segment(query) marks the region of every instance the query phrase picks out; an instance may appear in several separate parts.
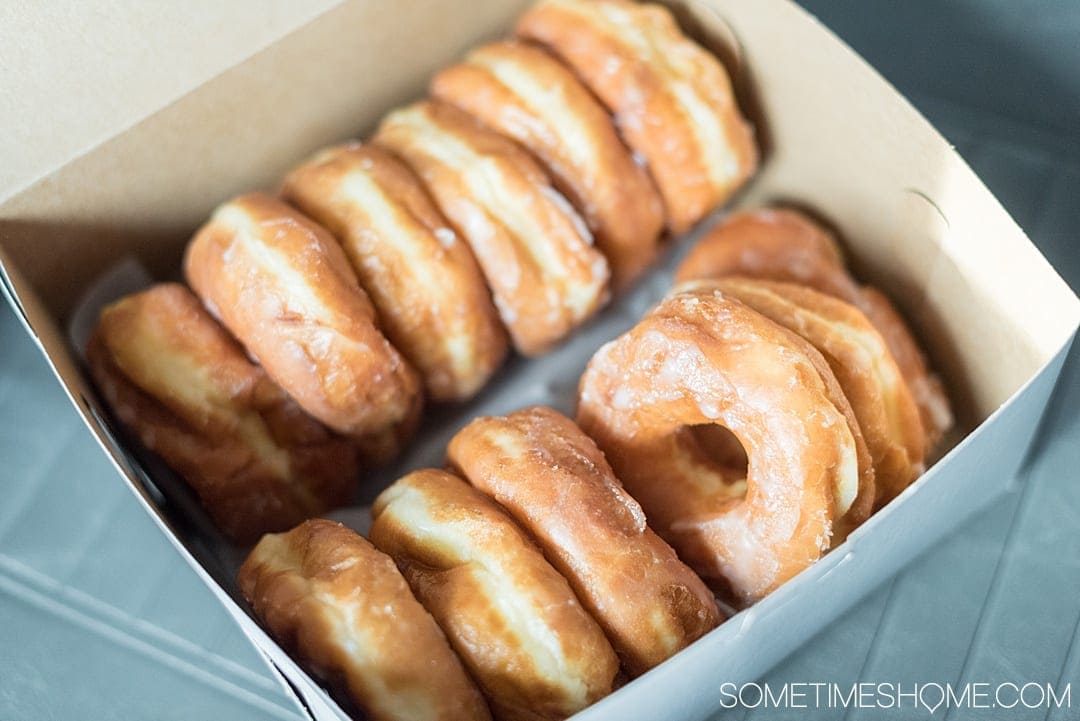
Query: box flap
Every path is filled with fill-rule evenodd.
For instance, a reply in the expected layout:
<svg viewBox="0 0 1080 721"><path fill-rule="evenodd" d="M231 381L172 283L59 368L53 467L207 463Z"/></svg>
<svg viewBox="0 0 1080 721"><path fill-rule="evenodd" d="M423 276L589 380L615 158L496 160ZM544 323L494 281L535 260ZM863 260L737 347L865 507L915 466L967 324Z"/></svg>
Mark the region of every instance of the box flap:
<svg viewBox="0 0 1080 721"><path fill-rule="evenodd" d="M0 168L0 199L4 198L125 129L339 3L341 0L311 0L300 4L289 0L234 0L224 3L202 0L175 4L147 3L136 0L109 0L83 4L9 3L0 8L0 38L3 90L0 94L0 126L5 129L5 159Z"/></svg>

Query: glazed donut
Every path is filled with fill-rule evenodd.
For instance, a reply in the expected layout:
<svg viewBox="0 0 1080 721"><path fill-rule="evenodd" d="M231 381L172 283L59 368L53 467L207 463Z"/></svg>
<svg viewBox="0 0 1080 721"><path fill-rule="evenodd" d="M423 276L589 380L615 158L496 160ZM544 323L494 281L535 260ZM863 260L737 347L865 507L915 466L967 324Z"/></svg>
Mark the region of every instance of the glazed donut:
<svg viewBox="0 0 1080 721"><path fill-rule="evenodd" d="M835 524L854 503L861 484L857 423L852 425L844 396L823 357L804 340L718 290L676 290L629 332L601 348L589 363L579 387L578 424L595 440L630 493L641 503L652 527L675 548L682 560L742 603L757 601L819 558L830 546ZM719 467L690 440L689 429L710 423L726 427L744 447L748 460L746 471Z"/></svg>
<svg viewBox="0 0 1080 721"><path fill-rule="evenodd" d="M657 255L657 242L664 223L663 205L649 175L633 158L620 139L606 110L564 65L537 47L514 41L501 41L472 50L462 63L439 72L431 83L431 95L465 110L485 124L520 143L542 162L559 190L573 202L595 235L596 243L610 263L614 287L625 287L645 270Z"/></svg>
<svg viewBox="0 0 1080 721"><path fill-rule="evenodd" d="M917 405L925 434L924 447L928 454L954 423L949 402L940 379L929 370L926 360L907 325L887 298L872 286L859 286L847 272L835 239L822 227L797 211L777 209L736 212L705 235L681 263L676 272L677 282L737 275L798 283L837 297L859 308L885 340Z"/></svg>
<svg viewBox="0 0 1080 721"><path fill-rule="evenodd" d="M193 488L217 526L235 541L248 544L266 532L286 529L304 519L347 502L359 474L354 444L333 434L301 410L259 367L249 362L242 349L206 311L186 286L167 282L115 302L104 309L87 347L87 362L95 384L117 419Z"/></svg>
<svg viewBox="0 0 1080 721"><path fill-rule="evenodd" d="M287 533L263 536L242 565L237 579L241 590L258 617L282 644L296 652L311 669L331 683L340 684L365 715L375 721L424 720L436 721L491 720L486 703L430 614L417 602L394 562L359 535L337 523L322 519L309 520Z"/></svg>
<svg viewBox="0 0 1080 721"><path fill-rule="evenodd" d="M484 273L502 319L518 351L528 356L545 352L596 311L607 300L609 271L605 258L591 245L591 236L580 217L551 185L547 176L532 158L513 142L484 128L461 111L441 103L423 102L390 113L381 124L373 141L399 155L421 176L440 207L470 245Z"/></svg>
<svg viewBox="0 0 1080 721"><path fill-rule="evenodd" d="M241 196L219 207L186 248L185 270L189 283L210 311L241 341L250 356L309 413L339 433L355 438L368 460L378 463L393 457L415 428L422 403L418 376L376 327L375 313L339 245L327 231L277 199L258 193Z"/></svg>
<svg viewBox="0 0 1080 721"><path fill-rule="evenodd" d="M693 247L676 269L675 283L735 275L802 284L852 303L858 293L858 287L846 271L839 245L831 234L801 213L792 210L767 208L733 213L703 236Z"/></svg>
<svg viewBox="0 0 1080 721"><path fill-rule="evenodd" d="M288 174L283 185L283 197L332 232L340 240L361 283L377 309L380 325L391 342L422 375L428 395L435 401L456 401L471 397L484 385L506 356L507 341L482 276L470 250L457 237L413 173L398 160L379 148L354 143L324 150Z"/></svg>
<svg viewBox="0 0 1080 721"><path fill-rule="evenodd" d="M532 407L505 416L475 419L454 437L448 448L448 462L476 487L497 501L535 540L555 567L567 578L580 600L602 627L631 675L638 675L655 666L715 627L722 618L711 593L697 576L677 558L673 550L647 526L642 508L625 492L598 448L571 420L549 408Z"/></svg>
<svg viewBox="0 0 1080 721"><path fill-rule="evenodd" d="M551 566L524 532L491 500L453 474L431 469L413 472L391 485L374 501L371 538L375 545L395 559L420 602L431 612L490 701L495 718L507 721L519 719L564 719L610 693L618 667L618 659L599 626L579 604L566 580Z"/></svg>
<svg viewBox="0 0 1080 721"><path fill-rule="evenodd" d="M698 283L711 285L806 339L819 350L828 362L853 410L873 461L875 482L868 490L863 521L873 507L879 507L896 496L924 471L925 437L917 406L883 338L861 312L850 304L802 285L735 277ZM865 494L861 492L853 507L861 504Z"/></svg>
<svg viewBox="0 0 1080 721"><path fill-rule="evenodd" d="M929 369L926 358L906 323L889 299L873 286L861 286L855 303L884 338L907 384L918 407L926 437L924 445L928 453L936 446L952 426L954 420L948 397L940 377Z"/></svg>
<svg viewBox="0 0 1080 721"><path fill-rule="evenodd" d="M664 200L669 228L676 233L686 230L733 194L756 169L757 155L752 129L740 115L727 73L717 58L683 35L668 10L659 5L621 0L540 0L518 21L517 35L544 44L575 70L585 83L611 111L628 145L645 160Z"/></svg>
<svg viewBox="0 0 1080 721"><path fill-rule="evenodd" d="M792 341L802 345L803 351L818 368L819 374L825 382L825 392L837 410L843 415L855 445L858 473L858 485L854 498L838 498L838 510L833 524L830 544L833 548L843 542L850 533L868 519L874 509L879 490L875 464L857 412L847 393L847 387L837 371L833 371L833 360L825 351L840 342L824 333L822 328L809 323L814 314L804 310L805 317L789 318L796 313L787 306L787 317L781 310L775 319L751 302L747 302L735 292L729 293L718 286L717 281L693 281L676 287L676 291L683 290L693 292L723 291L729 298L740 302L793 333ZM696 428L682 441L697 453L724 468L744 470L749 465L746 453L736 437L721 426L710 425ZM864 391L857 378L849 381L851 386ZM756 300L755 293L745 291L749 299ZM816 342L823 342L824 347L818 348ZM750 279L742 279L750 284L756 281ZM842 360L852 362L846 355ZM790 325L780 320L791 321ZM745 471L739 476L745 478Z"/></svg>

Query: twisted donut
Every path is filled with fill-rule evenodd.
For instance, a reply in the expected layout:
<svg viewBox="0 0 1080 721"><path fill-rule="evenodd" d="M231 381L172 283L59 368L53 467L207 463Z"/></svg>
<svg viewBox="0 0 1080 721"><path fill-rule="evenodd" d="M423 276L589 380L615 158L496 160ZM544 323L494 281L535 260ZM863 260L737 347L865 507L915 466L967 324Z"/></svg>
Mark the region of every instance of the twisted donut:
<svg viewBox="0 0 1080 721"><path fill-rule="evenodd" d="M104 309L87 347L87 363L99 390L118 419L192 486L216 524L235 541L248 544L265 532L283 530L311 516L346 503L359 474L354 444L333 434L307 415L246 356L242 349L206 311L187 287L169 282L119 300Z"/></svg>
<svg viewBox="0 0 1080 721"><path fill-rule="evenodd" d="M379 721L410 719L437 721L465 720L488 721L491 717L485 702L430 614L417 602L393 561L356 533L337 523L317 518L305 522L286 534L266 535L251 552L239 570L238 583L254 612L280 642L298 654L319 676L341 684L368 718Z"/></svg>
<svg viewBox="0 0 1080 721"><path fill-rule="evenodd" d="M617 124L628 145L645 160L666 206L669 229L676 233L686 230L733 194L756 169L757 155L752 130L739 113L727 73L717 58L682 34L669 11L660 5L619 0L540 0L518 21L517 35L544 44L569 65L614 115Z"/></svg>
<svg viewBox="0 0 1080 721"><path fill-rule="evenodd" d="M328 232L277 199L258 193L241 196L219 207L190 243L185 255L185 271L190 284L203 301L266 370L307 412L338 432L356 438L367 459L380 463L395 455L416 427L422 401L418 376L376 327L374 310L338 244Z"/></svg>
<svg viewBox="0 0 1080 721"><path fill-rule="evenodd" d="M708 232L680 264L675 276L677 282L737 275L804 284L856 306L870 321L885 340L916 403L925 435L923 446L928 454L954 423L949 402L940 378L929 369L926 359L906 323L886 296L872 286L859 286L847 272L835 239L822 227L797 211L778 209L763 209L736 213Z"/></svg>
<svg viewBox="0 0 1080 721"><path fill-rule="evenodd" d="M596 441L631 494L641 503L653 528L703 577L726 585L737 599L747 603L761 598L819 558L830 546L836 521L851 508L860 486L858 427L825 360L804 340L718 290L676 290L629 332L600 349L588 365L579 388L578 424ZM731 431L745 449L748 460L744 478L714 464L690 439L686 428L717 423Z"/></svg>
<svg viewBox="0 0 1080 721"><path fill-rule="evenodd" d="M610 693L619 664L600 627L577 601L568 583L545 559L533 543L495 503L457 477L438 470L420 470L398 480L378 497L373 507L372 542L395 559L417 597L434 616L485 693L497 719L563 719Z"/></svg>
<svg viewBox="0 0 1080 721"><path fill-rule="evenodd" d="M712 595L698 577L676 557L674 551L647 526L642 508L625 492L598 448L571 420L549 408L532 407L505 416L475 419L452 439L448 447L448 462L476 487L494 499L530 533L556 568L567 578L584 605L604 629L630 674L636 675L647 671L715 627L722 619Z"/></svg>
<svg viewBox="0 0 1080 721"><path fill-rule="evenodd" d="M547 176L531 157L513 142L486 129L461 111L442 103L423 102L390 113L381 124L373 141L402 157L424 181L440 207L470 245L484 273L497 308L517 349L526 356L545 352L595 312L606 301L609 270L605 259L591 244L591 236L580 217L551 185Z"/></svg>
<svg viewBox="0 0 1080 721"><path fill-rule="evenodd" d="M617 134L608 113L567 67L539 48L515 41L501 41L472 50L463 62L437 73L431 84L432 96L461 108L531 151L551 174L557 188L567 196L581 212L611 266L613 285L623 288L648 267L657 254L657 241L664 222L662 202L646 171L635 162Z"/></svg>
<svg viewBox="0 0 1080 721"><path fill-rule="evenodd" d="M484 385L506 356L507 341L479 269L468 247L461 243L415 176L400 161L379 148L354 143L324 150L289 173L282 188L284 198L334 233L343 246L362 285L376 307L382 328L391 342L420 371L431 399L443 401L470 398Z"/></svg>
<svg viewBox="0 0 1080 721"><path fill-rule="evenodd" d="M819 350L828 362L851 405L873 461L875 483L861 492L853 507L862 506L865 513L855 524L867 518L872 507L879 507L896 496L924 471L925 437L917 407L883 338L856 307L802 285L748 279L735 276L725 279L698 282L718 289L806 339Z"/></svg>

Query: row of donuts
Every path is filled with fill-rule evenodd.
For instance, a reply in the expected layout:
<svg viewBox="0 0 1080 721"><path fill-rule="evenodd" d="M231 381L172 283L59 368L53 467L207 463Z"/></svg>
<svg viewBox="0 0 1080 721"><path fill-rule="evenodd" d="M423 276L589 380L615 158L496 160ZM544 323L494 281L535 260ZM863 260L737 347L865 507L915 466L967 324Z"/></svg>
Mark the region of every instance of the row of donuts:
<svg viewBox="0 0 1080 721"><path fill-rule="evenodd" d="M726 73L716 58L682 34L666 8L624 0L541 0L520 18L514 39L482 46L432 79L429 99L387 114L369 143L349 143L321 151L286 175L278 197L254 192L221 205L187 246L184 274L208 315L172 284L121 301L106 309L87 353L92 374L116 417L190 483L221 528L241 542L287 527L344 501L360 466L384 463L402 450L421 418L423 400L458 401L471 397L491 378L512 346L525 356L544 353L582 323L654 261L663 229L679 234L725 200L754 172L757 162L752 130L739 114ZM239 345L211 326L219 321Z"/></svg>
<svg viewBox="0 0 1080 721"><path fill-rule="evenodd" d="M642 505L651 525L702 578L740 604L755 602L816 560L921 475L932 450L953 423L948 398L902 318L882 292L855 283L844 266L837 242L823 227L792 209L768 209L735 213L711 231L690 252L676 272L677 286L637 326L597 351L580 380L577 422L601 449L630 494Z"/></svg>
<svg viewBox="0 0 1080 721"><path fill-rule="evenodd" d="M705 583L737 605L753 603L808 566L912 482L951 423L948 400L903 321L881 293L853 283L831 234L808 218L789 209L736 212L706 235L679 266L677 286L638 326L598 351L580 381L577 424L548 408L528 408L503 417L474 419L448 445L447 471L421 470L395 482L373 504L372 548L360 536L328 521L311 521L285 535L265 537L244 563L239 582L254 611L278 639L323 675L343 679L352 698L376 718L408 718L418 704L437 718L445 703L470 710L477 696L451 663L452 679L416 679L387 694L383 674L402 671L383 655L405 613L393 611L383 595L371 595L373 568L393 580L397 602L427 609L453 650L500 718L560 718L573 713L700 638L723 619ZM819 288L852 288L872 295L880 312L869 313ZM407 645L409 657L436 658L428 640ZM349 633L325 618L346 613ZM336 539L322 551L313 533Z"/></svg>
<svg viewBox="0 0 1080 721"><path fill-rule="evenodd" d="M475 419L452 439L447 450L447 470L424 469L400 478L375 500L369 541L338 523L313 519L286 533L265 535L241 567L238 584L258 617L284 646L371 719L498 719L502 721L564 719L610 693L617 685L648 670L717 626L723 617L707 587L647 525L641 508L624 490L595 444L568 418L548 408L534 406L505 416Z"/></svg>

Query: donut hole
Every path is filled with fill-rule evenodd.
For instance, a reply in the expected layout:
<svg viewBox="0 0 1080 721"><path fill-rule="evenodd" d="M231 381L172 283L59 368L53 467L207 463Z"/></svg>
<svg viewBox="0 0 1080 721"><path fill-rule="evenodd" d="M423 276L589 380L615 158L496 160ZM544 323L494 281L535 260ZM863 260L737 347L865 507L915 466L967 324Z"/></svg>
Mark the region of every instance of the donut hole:
<svg viewBox="0 0 1080 721"><path fill-rule="evenodd" d="M748 461L746 450L736 436L730 430L723 426L715 424L702 424L688 427L688 431L703 454L712 462L728 470L734 471L741 477L745 477Z"/></svg>
<svg viewBox="0 0 1080 721"><path fill-rule="evenodd" d="M700 461L721 472L717 476L731 480L731 498L742 498L745 494L745 481L748 470L748 456L745 448L733 432L724 426L716 424L700 424L683 427L683 436Z"/></svg>

